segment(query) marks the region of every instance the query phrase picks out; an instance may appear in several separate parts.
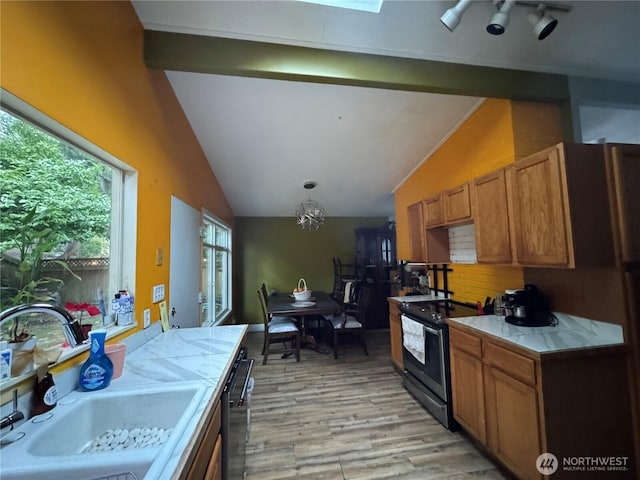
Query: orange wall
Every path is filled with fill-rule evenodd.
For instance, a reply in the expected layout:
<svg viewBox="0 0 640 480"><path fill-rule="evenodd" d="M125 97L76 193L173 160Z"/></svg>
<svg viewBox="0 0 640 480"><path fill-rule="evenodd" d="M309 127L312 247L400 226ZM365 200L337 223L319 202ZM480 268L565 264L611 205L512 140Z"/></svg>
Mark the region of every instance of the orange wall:
<svg viewBox="0 0 640 480"><path fill-rule="evenodd" d="M2 1L0 21L0 81L3 88L123 161L138 171L138 215L136 256L136 315L141 326L143 310L151 307L152 286L159 283L169 284L170 198L175 195L196 209L204 207L232 225L233 213L199 145L163 71L147 70L142 59L142 27L130 2L8 2ZM155 266L155 248L163 248L165 260L163 266ZM156 306L152 311L152 320L160 317Z"/></svg>
<svg viewBox="0 0 640 480"><path fill-rule="evenodd" d="M487 99L459 128L395 193L395 208L397 227L398 258L409 259L407 206L507 165L520 158L561 140L560 110L557 106L516 102L508 100ZM449 276L450 289L454 291L453 299L474 303L488 296L492 297L506 288L523 286L523 268L452 264L453 271Z"/></svg>

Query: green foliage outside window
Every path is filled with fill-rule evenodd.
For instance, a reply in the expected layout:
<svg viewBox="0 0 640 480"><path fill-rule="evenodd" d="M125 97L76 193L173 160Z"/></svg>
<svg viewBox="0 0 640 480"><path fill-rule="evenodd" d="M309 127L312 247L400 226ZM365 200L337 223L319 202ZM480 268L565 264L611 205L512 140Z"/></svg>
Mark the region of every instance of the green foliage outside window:
<svg viewBox="0 0 640 480"><path fill-rule="evenodd" d="M111 198L111 167L91 158L83 152L6 112L0 110L0 252L13 251L19 262L14 279L7 280L3 274L2 296L0 304L4 307L14 304L27 303L44 299L39 291L60 282L59 279L41 276L42 261L49 258L63 270L71 273L63 259L72 257L109 257Z"/></svg>
<svg viewBox="0 0 640 480"><path fill-rule="evenodd" d="M84 243L95 243L97 238L107 242L110 235L110 190L111 172L109 167L90 158L79 150L60 141L43 131L4 112L0 112L0 204L1 224L0 251L11 247L12 238L21 227L25 213L35 208L40 212L48 212L33 228L39 230L49 227L57 237L58 245L74 240Z"/></svg>

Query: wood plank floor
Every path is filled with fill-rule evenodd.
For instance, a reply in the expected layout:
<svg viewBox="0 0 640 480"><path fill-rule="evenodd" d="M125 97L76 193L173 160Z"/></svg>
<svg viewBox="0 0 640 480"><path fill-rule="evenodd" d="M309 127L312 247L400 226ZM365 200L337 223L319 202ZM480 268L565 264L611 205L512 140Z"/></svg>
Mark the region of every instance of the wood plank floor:
<svg viewBox="0 0 640 480"><path fill-rule="evenodd" d="M390 362L388 330L368 331L369 357L365 356L360 345L346 342L339 352L339 358L305 349L301 353L301 361L297 363L294 355L284 360L278 353L270 354L267 365L262 365L261 349L263 334L256 331L248 334L249 357L256 359L253 376L256 382L251 403L251 432L247 447L246 480L326 479L331 480L399 479L414 480L437 479L507 479L461 432L452 433L440 425L402 386L401 378Z"/></svg>

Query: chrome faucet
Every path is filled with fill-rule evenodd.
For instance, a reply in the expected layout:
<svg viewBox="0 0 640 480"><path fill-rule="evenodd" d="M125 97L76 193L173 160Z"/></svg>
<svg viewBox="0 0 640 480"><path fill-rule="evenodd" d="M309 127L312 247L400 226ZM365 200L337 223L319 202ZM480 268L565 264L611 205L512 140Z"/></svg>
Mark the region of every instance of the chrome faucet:
<svg viewBox="0 0 640 480"><path fill-rule="evenodd" d="M0 314L0 325L9 320L19 315L27 313L44 313L52 315L61 321L64 334L67 341L72 348L84 342L84 336L80 326L67 310L57 306L44 303L36 303L34 304L27 304L15 306L4 310Z"/></svg>
<svg viewBox="0 0 640 480"><path fill-rule="evenodd" d="M13 412L7 415L0 420L0 430L8 426L12 426L13 429L13 424L23 419L24 419L24 414L18 410L18 393L17 389L13 391Z"/></svg>

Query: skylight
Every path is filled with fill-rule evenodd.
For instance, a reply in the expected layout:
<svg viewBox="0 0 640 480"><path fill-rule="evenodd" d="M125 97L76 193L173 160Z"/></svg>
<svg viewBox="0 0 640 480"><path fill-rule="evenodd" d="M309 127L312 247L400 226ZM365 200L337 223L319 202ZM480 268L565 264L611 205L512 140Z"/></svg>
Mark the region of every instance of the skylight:
<svg viewBox="0 0 640 480"><path fill-rule="evenodd" d="M375 13L379 13L383 2L383 0L297 0L302 2L312 3L334 7L351 9Z"/></svg>

